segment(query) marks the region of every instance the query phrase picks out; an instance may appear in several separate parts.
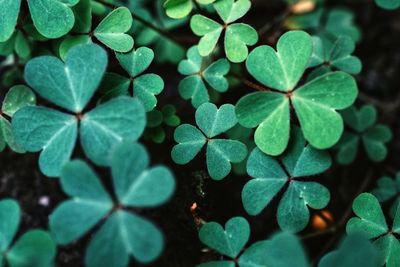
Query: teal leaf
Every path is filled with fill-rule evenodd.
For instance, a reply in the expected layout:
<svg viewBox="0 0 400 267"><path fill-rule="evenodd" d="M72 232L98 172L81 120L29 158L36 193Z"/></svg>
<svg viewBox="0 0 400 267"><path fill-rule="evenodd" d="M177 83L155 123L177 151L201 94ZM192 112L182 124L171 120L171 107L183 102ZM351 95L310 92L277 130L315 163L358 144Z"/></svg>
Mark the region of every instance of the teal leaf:
<svg viewBox="0 0 400 267"><path fill-rule="evenodd" d="M140 137L144 130L146 117L142 104L136 99L123 96L111 100L105 103L100 105L91 111L83 115L81 122L80 136L82 146L86 155L94 162L99 165L108 166L109 162L108 153L117 143L124 141L135 141Z"/></svg>
<svg viewBox="0 0 400 267"><path fill-rule="evenodd" d="M118 52L126 52L130 51L133 47L134 43L133 38L128 34L125 33L131 29L133 20L131 13L128 8L124 7L119 8L115 9L104 18L96 28L94 31L94 35L97 39L110 48Z"/></svg>
<svg viewBox="0 0 400 267"><path fill-rule="evenodd" d="M0 250L3 252L7 250L11 243L18 229L20 221L20 208L17 202L11 199L4 199L0 201L0 222L1 220L0 229Z"/></svg>
<svg viewBox="0 0 400 267"><path fill-rule="evenodd" d="M39 159L39 165L42 172L46 175L52 177L58 176L62 167L70 158L76 142L78 122L76 118L72 115L68 115L49 108L32 106L28 106L21 109L15 113L12 122L12 129L17 143L21 145L26 150L30 152L37 152L42 150Z"/></svg>
<svg viewBox="0 0 400 267"><path fill-rule="evenodd" d="M65 193L72 198L60 204L49 217L49 226L56 240L60 244L67 244L79 238L93 227L112 209L113 203L111 198L104 188L99 179L92 169L85 163L79 160L75 160L66 164L61 173L61 184Z"/></svg>
<svg viewBox="0 0 400 267"><path fill-rule="evenodd" d="M252 3L248 0L218 0L214 5L214 7L218 14L225 23L228 24L237 20L244 16L250 9Z"/></svg>
<svg viewBox="0 0 400 267"><path fill-rule="evenodd" d="M400 8L400 1L396 0L375 0L375 3L380 7L384 9L390 10L397 9L399 6Z"/></svg>
<svg viewBox="0 0 400 267"><path fill-rule="evenodd" d="M227 221L225 225L225 229L219 224L215 222L210 222L205 224L200 228L199 235L201 242L220 253L229 257L234 258L239 255L239 254L249 240L250 232L250 227L248 223L244 218L240 217L235 217Z"/></svg>
<svg viewBox="0 0 400 267"><path fill-rule="evenodd" d="M225 45L225 52L227 57L231 62L238 63L242 62L246 60L248 56L248 50L247 46L251 46L256 44L258 40L258 33L254 28L247 24L240 23L236 23L231 25L227 27L224 41Z"/></svg>
<svg viewBox="0 0 400 267"><path fill-rule="evenodd" d="M234 106L230 104L224 104L218 109L214 104L210 103L205 103L199 107L196 111L196 122L199 127L204 133L208 138L212 138L228 130L237 124Z"/></svg>
<svg viewBox="0 0 400 267"><path fill-rule="evenodd" d="M220 37L223 30L223 26L213 20L201 15L194 15L191 19L190 24L191 30L197 35L202 37L199 42L198 47L199 52L201 56L206 56L210 54L214 49Z"/></svg>
<svg viewBox="0 0 400 267"><path fill-rule="evenodd" d="M141 74L149 67L152 62L154 58L154 51L149 48L145 47L141 47L128 53L116 53L117 59L124 70L129 73L130 77L135 77Z"/></svg>
<svg viewBox="0 0 400 267"><path fill-rule="evenodd" d="M89 44L92 42L89 36L85 35L79 35L77 36L69 36L64 39L61 43L59 47L59 53L60 57L64 62L65 60L69 50L75 46L77 45L84 44Z"/></svg>
<svg viewBox="0 0 400 267"><path fill-rule="evenodd" d="M115 148L111 158L112 173L114 186L119 200L123 205L138 207L149 207L158 206L166 202L171 196L175 188L175 184L173 174L165 167L159 166L149 169L148 170L149 160L145 148L139 144L131 143L123 143ZM135 162L135 164L130 163Z"/></svg>
<svg viewBox="0 0 400 267"><path fill-rule="evenodd" d="M21 0L2 0L0 2L0 6L2 7L0 10L0 17L2 18L0 22L0 28L2 29L0 33L0 43L7 41L10 38L14 31L15 27L17 23L18 15L20 10Z"/></svg>
<svg viewBox="0 0 400 267"><path fill-rule="evenodd" d="M191 101L192 105L196 108L200 106L202 104L208 102L210 97L209 96L207 89L202 79L199 75L192 75L183 79L179 84L179 92L182 98L186 100L191 99Z"/></svg>
<svg viewBox="0 0 400 267"><path fill-rule="evenodd" d="M2 113L3 113L11 117L13 116L15 112L24 107L30 105L34 105L36 102L36 97L34 93L27 86L21 85L17 85L10 88L3 101L2 108Z"/></svg>
<svg viewBox="0 0 400 267"><path fill-rule="evenodd" d="M57 105L75 113L81 112L93 95L103 76L107 63L107 54L100 46L91 44L79 45L70 49L66 57L65 64L57 58L49 56L38 57L29 61L25 68L25 79L30 86L41 96Z"/></svg>
<svg viewBox="0 0 400 267"><path fill-rule="evenodd" d="M192 160L200 151L202 147L206 144L206 139L204 135L195 127L191 125L187 124L183 124L176 128L174 134L174 138L178 145L174 146L171 153L172 158L175 163L180 164L186 164Z"/></svg>
<svg viewBox="0 0 400 267"><path fill-rule="evenodd" d="M378 124L371 128L366 131L362 137L363 144L367 154L369 158L373 161L378 162L383 160L386 158L388 151L385 143L389 142L393 137L391 129L385 125Z"/></svg>
<svg viewBox="0 0 400 267"><path fill-rule="evenodd" d="M66 34L73 28L75 21L74 14L70 7L73 4L77 4L77 1L72 2L68 2L56 0L27 0L30 12L33 22L39 33L48 38L55 39L60 37Z"/></svg>
<svg viewBox="0 0 400 267"><path fill-rule="evenodd" d="M230 69L230 65L228 61L225 59L219 59L208 66L203 72L203 76L205 81L214 89L219 92L225 92L227 91L229 86L227 78L225 78L225 75L227 75Z"/></svg>

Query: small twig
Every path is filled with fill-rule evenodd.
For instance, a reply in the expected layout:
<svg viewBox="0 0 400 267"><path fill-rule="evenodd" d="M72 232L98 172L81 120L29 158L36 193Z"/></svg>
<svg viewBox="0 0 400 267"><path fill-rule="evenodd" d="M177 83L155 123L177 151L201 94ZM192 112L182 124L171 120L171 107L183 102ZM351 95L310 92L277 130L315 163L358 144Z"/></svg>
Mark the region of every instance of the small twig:
<svg viewBox="0 0 400 267"><path fill-rule="evenodd" d="M252 82L244 78L240 75L234 72L229 73L243 84L255 90L260 91L272 91L272 89L265 87L262 86L258 84Z"/></svg>

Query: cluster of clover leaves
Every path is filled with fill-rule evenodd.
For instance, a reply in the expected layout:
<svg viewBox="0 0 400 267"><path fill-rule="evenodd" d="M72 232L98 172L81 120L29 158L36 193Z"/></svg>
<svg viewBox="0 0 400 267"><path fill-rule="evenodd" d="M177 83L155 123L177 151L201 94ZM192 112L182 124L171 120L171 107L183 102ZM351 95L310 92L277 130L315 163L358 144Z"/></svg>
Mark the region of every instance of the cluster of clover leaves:
<svg viewBox="0 0 400 267"><path fill-rule="evenodd" d="M246 247L250 234L250 226L243 217L233 217L224 227L214 222L205 223L199 230L199 238L203 243L223 256L221 260L199 264L203 267L311 266L295 233L309 225L310 209L323 209L330 201L330 191L320 183L312 181L331 166L332 160L327 149L336 149L338 163L348 164L355 160L360 142L371 161L383 161L387 154L386 143L392 139L390 128L377 123L377 112L373 106L364 106L359 109L354 105L358 92L354 76L362 70L361 62L353 53L361 35L349 11L339 9L315 10L305 17L293 16L288 21L289 28L305 29L289 31L280 36L275 48L264 44L255 28L240 21L251 9L251 0L157 0L152 3L142 0L117 1L103 0L0 0L0 55L7 57L4 66L10 67L1 83L10 85L0 111L0 151L8 147L17 153L40 152L39 167L44 175L58 178L68 199L58 205L49 217L49 231L31 230L14 240L20 220L20 207L13 199L0 200L0 265L41 267L54 266L57 245L67 245L89 235L84 262L89 267L129 266L130 257L141 263L150 263L161 254L164 244L163 235L155 224L140 215L140 209L162 205L171 197L175 188L174 176L168 168L163 166L150 167L148 152L138 141L141 137L161 144L168 133L163 126L176 127L171 155L176 164L187 164L205 149L206 166L209 176L215 180L225 179L233 170L251 177L242 189L242 201L245 211L252 216L260 214L276 196L280 198L276 214L278 224L283 232ZM388 226L377 199L369 193L361 194L354 202L354 211L357 216L347 223L348 235L338 249L324 256L319 263L319 267L344 266L398 266L396 258L400 253L400 212L398 206L398 181L382 177L374 193L381 202L395 198L391 214L394 218L393 226ZM175 106L170 104L157 109L157 97L164 89L164 80L156 74L146 72L153 61L178 64L178 72L186 77L180 81L177 92L195 108L195 123L182 125ZM246 91L235 104L213 104L224 94L242 82L246 71L254 81L250 83L256 92ZM170 31L187 25L199 39L198 43L190 47L180 45ZM111 181L105 184L87 161L99 167L108 167L111 171ZM399 0L376 0L379 6L390 10L400 6ZM112 62L118 64L119 72L108 72ZM157 5L154 14L145 7L151 4ZM76 155L83 155L87 160L76 159ZM374 239L374 247L366 238Z"/></svg>

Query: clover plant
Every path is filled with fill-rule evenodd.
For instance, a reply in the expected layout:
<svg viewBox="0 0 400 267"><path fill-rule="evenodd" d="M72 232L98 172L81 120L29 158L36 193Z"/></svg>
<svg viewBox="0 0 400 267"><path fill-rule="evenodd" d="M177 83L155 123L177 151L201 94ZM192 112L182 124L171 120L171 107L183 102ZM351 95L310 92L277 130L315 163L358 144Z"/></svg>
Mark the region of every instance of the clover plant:
<svg viewBox="0 0 400 267"><path fill-rule="evenodd" d="M279 204L277 212L277 221L282 230L297 232L305 228L309 220L309 212L308 207L315 209L322 209L327 205L330 199L330 194L328 189L319 183L314 182L304 181L305 177L321 173L328 169L331 165L331 160L329 155L324 151L317 150L308 145L298 128L293 128L292 133L292 141L287 151L278 159L276 159L263 153L260 149L256 148L251 152L247 162L247 174L253 178L247 182L242 191L242 199L245 210L251 215L258 215L282 189L285 192Z"/></svg>
<svg viewBox="0 0 400 267"><path fill-rule="evenodd" d="M105 51L97 45L89 44L76 46L68 52L65 63L55 57L49 56L38 57L28 62L25 71L25 78L28 84L42 97L58 106L62 111L42 106L28 106L21 109L14 114L12 122L12 128L16 141L24 149L30 152L41 151L39 162L41 170L48 176L59 176L62 167L71 157L79 133L81 144L86 155L95 163L104 166L108 165L108 151L117 143L123 140L137 140L145 128L145 114L143 106L137 99L126 97L115 98L99 106L88 112L84 110L98 86L105 70L107 63L107 57Z"/></svg>
<svg viewBox="0 0 400 267"><path fill-rule="evenodd" d="M244 126L250 128L257 127L254 136L255 143L260 150L270 155L280 155L286 148L289 140L290 124L290 106L293 106L306 140L313 146L319 149L325 149L331 147L339 140L344 128L341 116L336 111L349 107L355 100L357 96L357 86L352 76L343 72L332 72L321 76L297 88L296 87L308 64L312 53L312 39L308 34L302 31L291 31L284 34L279 40L277 46L277 53L271 46L259 46L251 52L246 62L249 73L258 81L264 85L273 89L249 94L241 98L236 105L236 112L239 123Z"/></svg>
<svg viewBox="0 0 400 267"><path fill-rule="evenodd" d="M4 266L7 264L12 267L23 267L27 266L36 267L49 267L53 266L54 260L56 253L56 246L51 234L45 231L37 229L27 231L26 233L16 239L15 237L19 228L21 217L21 212L19 204L14 199L2 199L0 202L0 248L1 252L0 257L0 266Z"/></svg>
<svg viewBox="0 0 400 267"><path fill-rule="evenodd" d="M196 123L198 127L193 126L189 124L182 124L175 130L174 139L178 144L173 147L171 154L174 161L179 164L186 164L192 160L206 144L206 155L207 169L210 176L215 180L220 180L227 176L231 170L231 163L238 163L244 160L247 155L247 146L238 141L229 139L214 138L235 126L237 123L233 105L227 104L222 105L219 109L213 104L209 103L203 103L196 111Z"/></svg>
<svg viewBox="0 0 400 267"><path fill-rule="evenodd" d="M398 204L399 206L400 200L400 173L396 173L395 177L393 178L392 178L388 176L384 176L378 179L375 187L371 192L379 201L381 203L391 203L390 210L390 214L393 218L394 217Z"/></svg>
<svg viewBox="0 0 400 267"><path fill-rule="evenodd" d="M93 170L84 161L76 160L67 163L62 170L60 180L63 190L71 198L59 205L49 217L50 228L58 244L64 245L74 242L81 237L106 218L104 222L88 244L86 251L85 262L87 266L103 267L114 266L128 266L130 255L138 261L144 263L150 262L159 256L163 248L163 237L161 232L153 223L136 213L130 212L128 208L144 208L160 206L170 198L175 188L174 176L169 169L163 166L158 166L148 169L149 158L145 149L142 145L135 143L120 143L113 151L111 163L112 181L117 199L114 204L112 196L106 190Z"/></svg>
<svg viewBox="0 0 400 267"><path fill-rule="evenodd" d="M400 206L397 207L393 222L390 226L388 225L378 200L376 197L369 193L362 193L353 201L353 210L356 216L350 219L347 223L346 229L347 233L362 233L367 237L374 240L374 245L379 249L379 266L384 266L391 267L398 266L399 263L398 258L400 251L400 241L396 235L400 233Z"/></svg>
<svg viewBox="0 0 400 267"><path fill-rule="evenodd" d="M371 105L364 105L358 110L353 106L343 111L342 113L345 123L349 130L346 130L342 136L339 142L336 146L338 150L337 159L340 164L349 164L354 161L357 155L359 144L361 142L368 156L372 161L377 162L384 160L388 153L385 144L392 139L392 132L388 126L381 124L376 124L377 114L376 108Z"/></svg>
<svg viewBox="0 0 400 267"><path fill-rule="evenodd" d="M222 25L215 21L202 15L197 14L192 17L190 22L190 26L192 30L196 35L201 36L198 46L198 49L201 56L206 56L212 53L223 31L225 31L224 48L227 58L232 62L236 63L245 61L248 54L248 50L247 46L251 46L257 43L258 39L258 35L255 29L248 24L240 23L233 23L245 15L249 10L251 6L251 2L248 0L220 0L214 3L214 7L224 24Z"/></svg>
<svg viewBox="0 0 400 267"><path fill-rule="evenodd" d="M187 77L182 80L179 85L179 92L184 100L191 99L192 105L196 108L204 103L209 102L210 98L206 84L206 83L213 89L218 92L222 93L227 91L229 87L228 79L224 76L230 71L230 63L225 59L220 59L211 63L207 63L207 60L200 55L197 46L192 46L187 53L187 59L181 61L178 66L178 71L183 75L187 75Z"/></svg>

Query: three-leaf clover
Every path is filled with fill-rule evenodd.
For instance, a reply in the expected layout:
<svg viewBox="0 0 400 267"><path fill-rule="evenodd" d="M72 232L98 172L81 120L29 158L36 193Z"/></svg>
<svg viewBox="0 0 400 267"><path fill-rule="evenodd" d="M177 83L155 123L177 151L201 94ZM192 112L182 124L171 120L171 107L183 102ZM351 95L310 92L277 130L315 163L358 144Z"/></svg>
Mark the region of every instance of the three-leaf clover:
<svg viewBox="0 0 400 267"><path fill-rule="evenodd" d="M377 162L384 160L387 155L387 149L385 143L389 142L392 138L392 132L388 126L380 124L376 124L377 114L376 108L371 105L364 105L358 110L353 106L345 110L341 113L344 120L349 129L348 131L345 131L340 140L336 146L338 150L337 159L340 164L350 164L356 158L359 145L361 141L368 156L372 161Z"/></svg>
<svg viewBox="0 0 400 267"><path fill-rule="evenodd" d="M379 249L379 266L382 266L386 264L387 267L395 267L399 266L400 242L396 235L400 234L400 206L398 206L394 218L393 225L389 227L386 221L378 199L370 193L362 193L353 201L353 211L358 217L351 218L347 223L346 229L347 233L359 233L363 234L370 239L374 239L374 245Z"/></svg>
<svg viewBox="0 0 400 267"><path fill-rule="evenodd" d="M27 2L32 20L39 33L48 38L58 38L68 33L73 28L75 20L74 14L71 7L77 4L80 0L28 0ZM6 42L12 35L16 26L21 4L21 0L1 0L0 3L1 7L0 12L0 30L0 42Z"/></svg>
<svg viewBox="0 0 400 267"><path fill-rule="evenodd" d="M239 123L243 126L249 128L257 127L254 137L256 145L265 153L272 155L280 155L286 148L289 140L290 124L290 108L292 104L298 118L306 140L313 146L319 149L325 149L334 145L340 138L344 129L342 117L335 111L349 107L355 100L357 96L357 86L352 76L343 72L331 72L318 77L297 88L296 87L308 64L312 53L312 41L310 36L302 31L289 31L280 37L277 46L277 53L271 46L259 46L251 52L246 62L249 73L258 81L264 85L274 89L273 91L263 91L249 94L241 98L236 105L236 112Z"/></svg>
<svg viewBox="0 0 400 267"><path fill-rule="evenodd" d="M240 23L233 23L245 15L249 10L251 6L251 2L248 0L220 0L214 3L214 7L224 24L222 25L209 18L202 15L195 15L191 18L190 27L195 34L202 37L199 42L198 47L200 55L206 56L212 53L223 31L225 30L224 48L226 56L230 61L235 63L242 62L247 58L248 52L247 46L250 46L256 44L258 40L258 36L257 31L248 24Z"/></svg>
<svg viewBox="0 0 400 267"><path fill-rule="evenodd" d="M0 266L4 266L6 262L10 267L24 267L28 266L33 267L49 267L54 266L53 261L56 255L56 245L50 233L42 230L30 230L13 242L20 223L21 211L18 203L11 199L4 199L0 201Z"/></svg>
<svg viewBox="0 0 400 267"><path fill-rule="evenodd" d="M178 67L179 74L186 75L188 76L182 80L179 85L179 92L184 100L191 99L192 105L196 108L202 104L208 102L210 98L205 81L206 83L216 91L221 93L227 91L229 86L228 79L224 76L230 71L230 63L225 59L220 59L207 65L207 60L200 55L197 46L192 46L187 52L187 59L181 61Z"/></svg>
<svg viewBox="0 0 400 267"><path fill-rule="evenodd" d="M382 177L377 180L376 186L372 191L371 193L378 199L380 203L391 202L392 202L390 209L390 214L393 218L394 217L398 204L399 206L400 200L400 173L396 173L395 177L393 178L386 176Z"/></svg>
<svg viewBox="0 0 400 267"><path fill-rule="evenodd" d="M215 2L217 0L166 0L163 6L166 10L166 14L170 17L176 19L180 19L186 17L192 11L193 7L193 2L195 1L199 4L203 5L207 5Z"/></svg>
<svg viewBox="0 0 400 267"><path fill-rule="evenodd" d="M362 66L361 62L359 58L351 55L355 49L355 43L350 37L346 36L341 36L331 39L329 35L322 35L320 36L313 36L313 53L310 61L309 66L312 67L318 66L324 64L336 69L352 74L356 74L360 73Z"/></svg>
<svg viewBox="0 0 400 267"><path fill-rule="evenodd" d="M196 110L195 118L198 128L189 124L182 124L174 131L174 139L178 144L173 147L171 154L173 160L178 164L187 164L200 152L204 145L206 145L206 159L208 172L212 179L220 180L227 176L231 170L231 163L238 163L245 159L247 152L247 147L242 143L235 140L215 138L217 136L225 132L233 127L238 123L234 111L234 106L230 104L224 104L218 109L213 103L205 103Z"/></svg>
<svg viewBox="0 0 400 267"><path fill-rule="evenodd" d="M113 203L112 197L106 190L93 170L84 162L80 160L75 160L66 164L61 173L61 186L65 193L72 198L60 204L50 216L49 221L50 228L58 243L64 245L75 241L91 230L105 218L105 221L94 235L86 249L85 262L88 267L107 267L111 266L120 267L128 266L130 255L142 263L150 262L159 256L163 248L163 236L159 229L152 223L137 213L130 212L128 208L143 208L159 206L167 201L174 191L175 183L173 175L167 167L159 166L148 169L149 159L146 149L141 145L136 143L123 143L118 145L112 154L111 159L112 182L117 200Z"/></svg>
<svg viewBox="0 0 400 267"><path fill-rule="evenodd" d="M317 182L302 181L305 177L318 174L328 169L331 165L331 160L329 154L324 151L317 150L307 144L299 129L293 127L291 142L287 151L278 159L267 155L257 148L252 151L247 162L247 172L253 179L247 182L242 191L242 200L245 210L251 215L256 215L260 213L283 188L286 188L278 207L277 214L277 220L280 228L286 231L298 232L305 228L308 223L310 215L308 207L315 209L322 209L327 205L330 199L330 194L327 188Z"/></svg>
<svg viewBox="0 0 400 267"><path fill-rule="evenodd" d="M117 74L111 73L106 74L105 78L102 83L102 86L104 95L101 100L107 100L114 97L122 95L127 95L131 87L133 96L138 98L143 104L147 112L153 110L157 103L156 95L160 94L164 88L164 81L159 75L151 73L147 74L142 74L151 64L154 58L154 52L149 48L145 47L141 47L128 53L116 53L117 60L125 71L129 74L129 77L122 76Z"/></svg>
<svg viewBox="0 0 400 267"><path fill-rule="evenodd" d="M4 99L1 110L0 115L0 152L4 149L7 144L13 151L21 153L25 152L21 147L16 141L12 130L11 124L7 118L12 118L15 113L20 109L26 106L30 105L34 105L36 102L36 97L34 93L27 87L23 85L16 85L11 88L7 93Z"/></svg>
<svg viewBox="0 0 400 267"><path fill-rule="evenodd" d="M150 139L156 143L160 143L164 142L166 135L163 125L164 124L171 127L177 127L181 122L180 118L176 114L176 109L174 105L167 104L160 111L155 109L147 113L147 120L146 129L144 135L145 139Z"/></svg>
<svg viewBox="0 0 400 267"><path fill-rule="evenodd" d="M39 158L39 167L46 176L58 176L62 167L71 157L78 135L78 127L82 147L87 157L97 164L104 166L108 165L108 153L113 146L123 140L136 141L143 132L145 125L145 111L139 100L128 97L121 97L113 99L99 106L88 112L84 111L102 78L107 64L107 56L105 51L95 44L77 45L68 52L65 63L57 58L50 56L44 56L36 58L28 62L25 68L25 81L41 96L64 110L63 112L50 108L39 106L30 106L22 108L13 115L12 128L16 141L26 150L30 152L42 151Z"/></svg>

